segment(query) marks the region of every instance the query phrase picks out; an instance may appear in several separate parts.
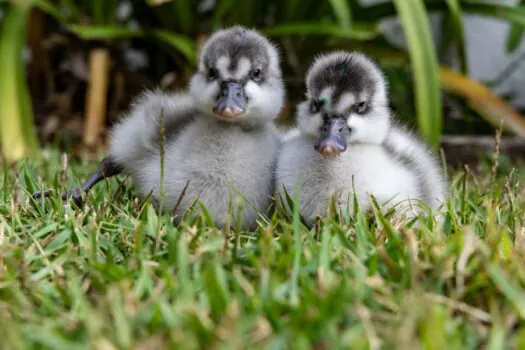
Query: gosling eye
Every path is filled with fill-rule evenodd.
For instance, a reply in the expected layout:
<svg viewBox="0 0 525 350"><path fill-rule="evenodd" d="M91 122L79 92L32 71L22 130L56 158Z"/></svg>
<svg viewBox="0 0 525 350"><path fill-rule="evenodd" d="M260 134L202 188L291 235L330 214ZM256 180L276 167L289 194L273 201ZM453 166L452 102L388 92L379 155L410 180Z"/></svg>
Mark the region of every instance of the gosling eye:
<svg viewBox="0 0 525 350"><path fill-rule="evenodd" d="M311 114L315 114L319 113L322 106L322 102L320 100L314 99L310 101L310 112Z"/></svg>
<svg viewBox="0 0 525 350"><path fill-rule="evenodd" d="M365 101L364 101L357 103L354 107L355 113L362 115L368 112L369 108L369 106L367 102Z"/></svg>
<svg viewBox="0 0 525 350"><path fill-rule="evenodd" d="M209 68L207 74L207 79L211 81L216 80L218 76L218 73L216 69L214 68Z"/></svg>
<svg viewBox="0 0 525 350"><path fill-rule="evenodd" d="M250 75L250 79L251 79L256 82L257 82L261 81L262 77L262 70L260 69L255 69L251 71Z"/></svg>

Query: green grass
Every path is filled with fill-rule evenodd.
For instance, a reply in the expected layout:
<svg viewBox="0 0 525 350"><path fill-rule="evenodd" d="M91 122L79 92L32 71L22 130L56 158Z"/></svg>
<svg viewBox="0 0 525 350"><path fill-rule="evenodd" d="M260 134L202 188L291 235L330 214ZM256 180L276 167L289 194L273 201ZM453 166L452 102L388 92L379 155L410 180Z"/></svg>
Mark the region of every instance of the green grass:
<svg viewBox="0 0 525 350"><path fill-rule="evenodd" d="M520 166L510 177L508 165L501 166L493 182L489 163L478 175L456 172L450 174L451 198L447 205L443 228L423 221L418 230L382 217L378 219L388 224L378 227L376 218L359 215L352 221L327 219L312 232L280 214L253 233L219 230L204 224L207 218L199 218L174 228L168 216L161 217L160 231L153 207L135 200L136 192L128 178L113 179L95 188L90 197L90 203L81 210L75 210L55 200L30 203L26 192L44 185L58 189L75 185L86 176L96 165L71 161L66 174L62 169L60 156L52 151L43 162L18 165L17 171L4 169L0 186L0 349L131 349L186 348L362 348L433 349L522 348L525 344L525 240L523 183L525 168Z"/></svg>

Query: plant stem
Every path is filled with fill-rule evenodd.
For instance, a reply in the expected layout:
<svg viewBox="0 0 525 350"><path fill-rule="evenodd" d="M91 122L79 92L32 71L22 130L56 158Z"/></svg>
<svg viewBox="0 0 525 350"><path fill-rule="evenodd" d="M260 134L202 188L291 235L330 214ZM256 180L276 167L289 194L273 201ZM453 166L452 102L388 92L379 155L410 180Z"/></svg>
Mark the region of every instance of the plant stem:
<svg viewBox="0 0 525 350"><path fill-rule="evenodd" d="M84 134L84 143L88 146L94 146L97 142L104 125L106 118L107 95L110 58L109 52L107 48L95 48L90 52L89 59L89 81L86 99L86 116Z"/></svg>

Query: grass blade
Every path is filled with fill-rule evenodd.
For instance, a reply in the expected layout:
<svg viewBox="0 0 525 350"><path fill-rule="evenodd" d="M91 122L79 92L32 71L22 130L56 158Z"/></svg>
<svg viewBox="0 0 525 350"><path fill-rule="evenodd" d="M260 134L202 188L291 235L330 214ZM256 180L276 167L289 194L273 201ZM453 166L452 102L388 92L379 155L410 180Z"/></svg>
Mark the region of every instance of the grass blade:
<svg viewBox="0 0 525 350"><path fill-rule="evenodd" d="M524 291L519 288L512 282L508 278L498 266L490 264L487 269L488 274L495 285L505 296L514 306L518 312L521 318L525 318L525 296Z"/></svg>
<svg viewBox="0 0 525 350"><path fill-rule="evenodd" d="M290 299L290 303L295 306L299 303L298 280L300 269L300 264L302 252L301 236L301 232L300 197L300 193L297 189L294 195L295 201L294 199L293 210L292 227L294 247L294 255L291 278Z"/></svg>
<svg viewBox="0 0 525 350"><path fill-rule="evenodd" d="M221 265L215 263L211 263L205 267L204 276L204 282L211 309L211 313L217 320L226 309L229 298L225 275Z"/></svg>

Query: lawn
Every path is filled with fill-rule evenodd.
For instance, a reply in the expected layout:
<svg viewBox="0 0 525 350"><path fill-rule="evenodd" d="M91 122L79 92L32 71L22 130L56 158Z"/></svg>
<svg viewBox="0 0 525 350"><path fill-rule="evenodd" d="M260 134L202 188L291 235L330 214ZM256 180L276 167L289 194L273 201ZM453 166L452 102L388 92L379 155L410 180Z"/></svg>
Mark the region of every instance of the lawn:
<svg viewBox="0 0 525 350"><path fill-rule="evenodd" d="M524 165L513 170L503 156L498 168L485 161L473 171L449 171L450 199L444 211L444 224L440 227L431 219L420 220L418 229L376 213L341 219L327 218L310 232L297 221L278 213L253 233L214 229L205 217L188 220L176 228L168 215L158 218L150 203L139 201L130 179L120 177L95 187L85 208L76 209L57 200L31 202L26 193L43 187L59 189L78 185L97 164L71 160L66 163L58 152L46 151L42 160L19 164L16 171L5 168L0 183L0 346L6 349L77 349L242 348L362 348L493 349L525 347L525 286Z"/></svg>

